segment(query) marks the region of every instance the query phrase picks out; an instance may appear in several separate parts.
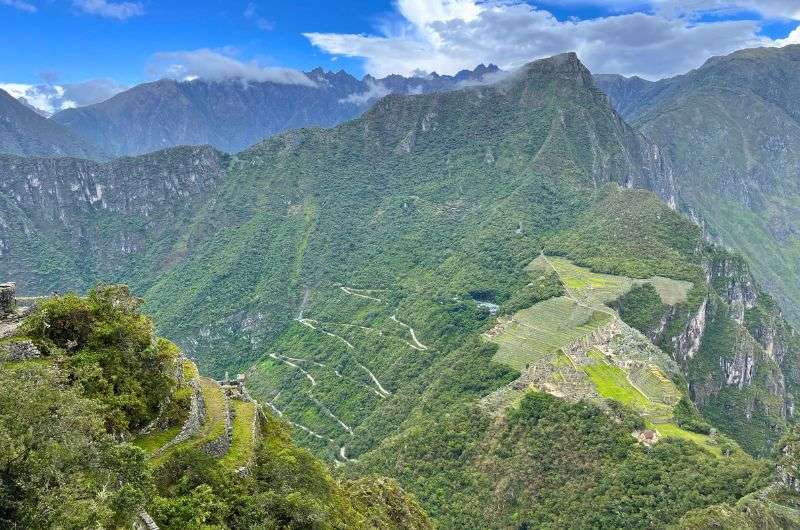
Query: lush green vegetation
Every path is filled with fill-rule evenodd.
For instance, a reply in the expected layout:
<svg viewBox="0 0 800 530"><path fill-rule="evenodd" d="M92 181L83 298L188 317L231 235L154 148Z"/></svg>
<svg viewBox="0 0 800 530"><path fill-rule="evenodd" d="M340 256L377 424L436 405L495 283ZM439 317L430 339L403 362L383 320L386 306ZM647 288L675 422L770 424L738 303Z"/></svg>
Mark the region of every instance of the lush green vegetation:
<svg viewBox="0 0 800 530"><path fill-rule="evenodd" d="M373 452L363 458L356 467L371 469L393 466L396 461L405 464L397 471L402 482L408 483L443 526L451 528L521 527L527 528L666 528L675 523L689 510L721 502L732 502L770 482L770 468L738 450L727 457L717 457L689 441L668 439L648 451L636 443L629 433L644 427L639 415L618 407L612 414L588 403L571 404L546 394L530 393L503 423L491 426L487 417L469 408L454 410L436 427L430 420L421 420L416 428L386 442L386 451Z"/></svg>
<svg viewBox="0 0 800 530"><path fill-rule="evenodd" d="M29 225L40 228L19 264L29 286L57 286L62 262L70 282L106 277L131 281L165 333L179 341L208 374L247 371L249 391L293 423L297 441L330 461L337 459L355 478L386 473L419 497L443 527L564 526L567 514L583 525L646 526L653 521L677 521L679 511L736 500L760 482L760 465L742 455L713 454L687 440L705 443L706 437L665 422L660 430L685 439L660 442L651 453L635 445L631 430L647 427L639 409L614 423L616 404L578 403L575 393L542 405L544 421L510 420L504 406L487 410L485 398L513 383L525 367L544 355L556 378L574 376L594 401L602 401L589 376L558 350L613 318L601 305L623 294L623 320L650 333L659 350L629 328L614 349L630 380L655 403L672 405L684 394L698 400L702 416L753 452L765 453L786 424L777 380L784 374L787 392L797 392L790 360L777 368L763 349L777 329L779 351L795 351L777 311L757 290L745 269L726 265L732 257L706 243L699 228L646 192L626 189L667 178L649 143L619 120L575 57L565 56L533 64L501 84L430 96L385 98L359 119L331 130L302 130L278 136L228 159L201 150L183 149L148 156L143 166L151 193L134 210L123 208L127 197L107 193L107 208L79 209L55 229L34 210L7 199L16 220L9 240L19 247ZM217 462L207 462L209 474L191 471L199 444L189 443L150 461L167 467L155 512L167 525L238 524L240 499L227 496L228 482L216 482ZM289 518L292 505L308 512L310 520L340 521L342 497L319 493L308 508L289 476L280 476L270 513ZM747 350L759 361L751 387L728 384L721 366ZM596 375L608 395L636 405L622 379L600 366ZM482 338L496 326L495 307L501 317L530 316L510 325L522 338L499 334L500 347ZM213 385L206 385L211 420L200 431L205 440L218 435L220 423ZM696 348L686 328L705 307L706 331ZM745 285L760 301L740 315L733 298ZM24 185L27 166L10 172L11 189ZM311 456L288 451L285 473L298 461L315 462ZM162 174L175 175L179 191L159 188ZM532 406L521 387L511 402L524 411ZM75 252L77 236L93 240L92 249ZM556 266L529 267L544 252ZM243 480L247 499L262 487ZM146 408L152 417L159 402L155 400Z"/></svg>
<svg viewBox="0 0 800 530"><path fill-rule="evenodd" d="M256 404L232 399L234 418L231 446L220 459L205 453L204 441L224 435L225 398L219 384L198 375L193 363L185 359L177 366L178 349L169 342L154 338L152 322L138 311L139 303L123 286L103 286L92 290L86 298L71 294L43 300L7 343L24 339L33 340L43 357L19 361L0 358L0 526L32 528L129 528L142 509L149 511L162 528L399 528L422 529L431 527L426 514L396 483L385 479L336 480L318 459L292 443L287 425L265 414L256 429ZM190 378L200 382L207 416L199 433L162 455L157 452L177 434L188 415ZM146 423L151 432L126 443ZM183 372L183 382L174 380L175 367ZM147 460L146 452L156 456Z"/></svg>

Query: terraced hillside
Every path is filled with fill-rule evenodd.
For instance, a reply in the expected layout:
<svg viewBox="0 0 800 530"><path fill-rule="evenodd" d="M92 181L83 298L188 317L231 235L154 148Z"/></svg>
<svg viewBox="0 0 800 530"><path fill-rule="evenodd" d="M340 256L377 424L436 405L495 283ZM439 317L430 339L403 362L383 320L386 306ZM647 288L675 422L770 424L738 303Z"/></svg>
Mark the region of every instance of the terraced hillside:
<svg viewBox="0 0 800 530"><path fill-rule="evenodd" d="M201 377L194 362L182 357L176 370L177 386L169 400L176 406L162 408L162 413L134 440L134 444L147 451L153 466L158 467L177 451L196 448L215 456L227 470L244 473L252 464L261 433L261 419L263 415L257 403L248 396L241 381L223 384L207 377Z"/></svg>
<svg viewBox="0 0 800 530"><path fill-rule="evenodd" d="M692 283L658 277L644 280L592 272L565 259L542 254L527 267L539 273L555 272L564 290L564 295L548 299L501 319L483 336L499 346L493 360L513 367L522 373L518 379L484 398L481 403L493 413L502 415L506 407L516 403L531 389L545 392L573 401L587 399L595 401L614 400L635 410L646 420L646 425L663 436L678 436L714 448L717 442L705 436L682 429L674 422L673 408L681 398L682 392L671 379L679 376L679 367L670 357L625 323L609 305L638 285L654 284L664 304L672 306L685 301Z"/></svg>
<svg viewBox="0 0 800 530"><path fill-rule="evenodd" d="M385 479L335 480L318 460L291 443L288 426L270 415L249 397L241 379L217 381L201 376L194 362L182 356L175 344L154 337L152 322L138 312L139 303L124 286L103 286L91 291L85 299L72 294L57 297L15 298L13 284L1 284L0 289L0 427L4 447L0 477L4 485L18 484L0 496L0 524L3 528L102 527L176 530L186 528L305 528L311 518L324 528L430 528L428 518L394 481Z"/></svg>

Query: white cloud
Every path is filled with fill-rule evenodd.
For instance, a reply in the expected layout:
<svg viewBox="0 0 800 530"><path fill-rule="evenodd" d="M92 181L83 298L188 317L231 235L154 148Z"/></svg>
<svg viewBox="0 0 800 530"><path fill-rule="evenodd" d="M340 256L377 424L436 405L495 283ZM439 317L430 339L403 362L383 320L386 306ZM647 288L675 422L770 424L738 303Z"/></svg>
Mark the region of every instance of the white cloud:
<svg viewBox="0 0 800 530"><path fill-rule="evenodd" d="M260 30L267 31L274 29L274 23L268 19L261 16L255 3L250 2L247 6L243 14L246 19L252 21Z"/></svg>
<svg viewBox="0 0 800 530"><path fill-rule="evenodd" d="M367 72L379 77L393 73L410 74L417 68L451 74L481 62L493 62L508 71L532 60L568 51L575 51L593 72L635 75L651 79L677 74L699 66L710 56L725 54L746 47L782 44L759 35L760 22L755 20L718 20L702 23L694 14L734 7L759 9L764 14L788 16L797 10L798 0L704 0L657 0L652 13L635 12L584 20L558 20L548 11L536 8L521 0L397 0L396 7L404 22L375 35L327 33L308 33L304 35L315 45L331 55L364 58ZM613 4L621 10L634 1L622 0ZM665 11L668 3L678 10L671 13ZM585 4L600 4L595 0Z"/></svg>
<svg viewBox="0 0 800 530"><path fill-rule="evenodd" d="M8 6L24 11L32 13L38 10L36 6L26 1L22 0L0 0L0 5L4 5Z"/></svg>
<svg viewBox="0 0 800 530"><path fill-rule="evenodd" d="M198 49L189 51L160 52L153 55L150 60L147 69L150 76L156 78L166 77L181 80L187 80L195 78L217 81L228 79L238 79L246 81L270 82L311 86L315 86L314 82L303 73L293 69L265 66L256 61L242 61L234 57L231 50Z"/></svg>
<svg viewBox="0 0 800 530"><path fill-rule="evenodd" d="M745 11L750 11L768 18L800 19L800 3L796 0L653 0L653 6L662 13L671 14L683 14L718 13L722 14Z"/></svg>
<svg viewBox="0 0 800 530"><path fill-rule="evenodd" d="M142 4L138 2L110 2L106 0L74 0L73 5L85 13L114 19L123 20L144 14L144 8Z"/></svg>
<svg viewBox="0 0 800 530"><path fill-rule="evenodd" d="M391 91L381 83L368 79L367 82L367 91L351 94L346 97L339 100L339 103L356 105L360 106L382 97L388 95ZM420 93L422 88L420 87Z"/></svg>
<svg viewBox="0 0 800 530"><path fill-rule="evenodd" d="M4 90L16 98L22 98L30 105L45 115L51 115L61 110L93 104L107 99L127 88L109 79L94 79L77 83L65 84L42 84L36 85L16 83L0 83L0 89Z"/></svg>

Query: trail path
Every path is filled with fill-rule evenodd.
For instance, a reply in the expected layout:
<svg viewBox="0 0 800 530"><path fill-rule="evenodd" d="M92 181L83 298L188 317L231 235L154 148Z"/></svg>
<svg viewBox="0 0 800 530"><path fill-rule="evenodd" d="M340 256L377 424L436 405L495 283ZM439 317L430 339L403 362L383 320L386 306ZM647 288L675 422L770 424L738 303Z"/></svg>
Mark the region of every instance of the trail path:
<svg viewBox="0 0 800 530"><path fill-rule="evenodd" d="M395 314L390 317L390 319L409 330L413 343L411 346L418 350L426 350L429 348L419 341L416 336L415 331L412 327L398 319Z"/></svg>
<svg viewBox="0 0 800 530"><path fill-rule="evenodd" d="M358 297L375 301L383 303L382 299L363 294L356 291L374 292L371 290L366 290L349 288L341 285L340 289L347 294Z"/></svg>
<svg viewBox="0 0 800 530"><path fill-rule="evenodd" d="M392 394L383 387L379 381L371 371L365 366L359 363L355 363L367 373L378 389L378 392L385 398Z"/></svg>
<svg viewBox="0 0 800 530"><path fill-rule="evenodd" d="M312 329L320 332L337 339L344 343L350 350L355 350L354 345L344 338L334 333L328 331L319 327L320 323L311 319L301 319L300 322ZM377 388L378 395L385 398L392 394L383 387L375 375L365 366L353 358L353 359L357 366L366 372ZM340 373L336 371L337 376L342 377Z"/></svg>
<svg viewBox="0 0 800 530"><path fill-rule="evenodd" d="M293 367L303 373L306 378L311 382L312 386L316 386L317 382L312 375L300 366L284 357L279 356L274 353L270 353L269 356L274 359Z"/></svg>
<svg viewBox="0 0 800 530"><path fill-rule="evenodd" d="M305 426L289 419L285 419L288 423L302 430L308 434L318 439L332 443L336 442L332 439L320 434ZM280 417L284 417L284 413L274 405L267 400L266 405Z"/></svg>
<svg viewBox="0 0 800 530"><path fill-rule="evenodd" d="M349 434L353 437L353 432L352 428L345 423L338 417L326 406L316 398L314 396L308 395L311 399L319 409L320 409L327 415L333 419Z"/></svg>

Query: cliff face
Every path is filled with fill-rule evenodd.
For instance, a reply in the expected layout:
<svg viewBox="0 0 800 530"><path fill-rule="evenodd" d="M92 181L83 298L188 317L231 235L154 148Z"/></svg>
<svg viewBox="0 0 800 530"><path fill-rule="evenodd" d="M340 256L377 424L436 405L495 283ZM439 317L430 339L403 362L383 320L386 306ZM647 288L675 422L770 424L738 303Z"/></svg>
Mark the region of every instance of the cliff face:
<svg viewBox="0 0 800 530"><path fill-rule="evenodd" d="M691 397L707 417L751 451L760 452L775 442L786 427L795 421L795 403L800 387L797 371L797 360L800 355L800 342L795 332L785 321L780 310L771 298L760 290L743 260L726 252L717 251L704 264L710 290L680 332L671 338L674 355L684 368Z"/></svg>
<svg viewBox="0 0 800 530"><path fill-rule="evenodd" d="M56 159L0 157L0 204L0 253L3 257L2 274L17 279L21 292L44 292L55 289L84 288L97 279L111 280L126 276L137 276L137 264L156 272L169 259L179 235L185 233L184 223L199 209L225 172L226 159L211 147L175 148L135 159L123 158L107 163L67 158Z"/></svg>

